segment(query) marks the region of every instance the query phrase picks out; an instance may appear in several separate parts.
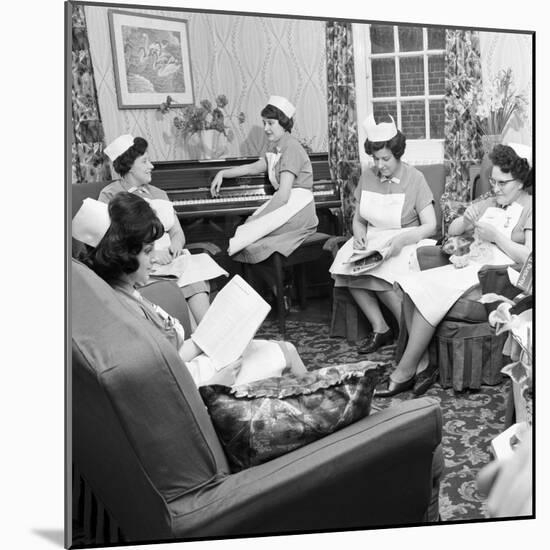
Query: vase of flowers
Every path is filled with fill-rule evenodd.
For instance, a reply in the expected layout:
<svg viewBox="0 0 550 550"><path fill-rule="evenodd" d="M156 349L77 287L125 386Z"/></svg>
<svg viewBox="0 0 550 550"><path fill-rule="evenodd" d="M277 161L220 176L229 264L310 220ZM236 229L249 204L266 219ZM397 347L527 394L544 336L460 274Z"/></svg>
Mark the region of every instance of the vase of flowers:
<svg viewBox="0 0 550 550"><path fill-rule="evenodd" d="M168 95L165 101L158 107L163 116L171 112L175 112L172 122L178 136L182 137L190 148L198 150L200 159L212 159L221 158L227 154L228 144L235 137L232 131L225 121L234 117L240 125L246 120L243 111L237 115L225 112L228 101L226 95L220 94L215 99L215 107L209 100L203 99L198 106L191 104L176 109L172 106L173 100Z"/></svg>
<svg viewBox="0 0 550 550"><path fill-rule="evenodd" d="M479 95L473 98L472 105L476 123L481 136L482 143L485 153L490 152L496 143L501 143L504 131L513 118L522 119L525 115L525 108L527 104L524 94L517 91L515 87L512 69L508 68L499 71L488 87L485 87Z"/></svg>

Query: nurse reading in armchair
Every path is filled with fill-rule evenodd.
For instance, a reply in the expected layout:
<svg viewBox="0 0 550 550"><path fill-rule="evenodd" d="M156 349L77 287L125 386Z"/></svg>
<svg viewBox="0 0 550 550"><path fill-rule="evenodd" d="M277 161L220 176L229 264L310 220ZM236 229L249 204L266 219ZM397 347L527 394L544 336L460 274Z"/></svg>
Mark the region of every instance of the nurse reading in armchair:
<svg viewBox="0 0 550 550"><path fill-rule="evenodd" d="M85 244L86 248L79 259L113 288L121 302L149 322L152 331L159 330L175 347L197 385L220 384L229 386L280 375L286 370L298 376L304 375L306 370L295 347L290 342L253 339L248 345L240 359L218 371L213 362L184 331L180 322L157 305L152 303L141 294L140 289L149 282L155 242L164 234L164 227L151 205L137 194L121 191L107 204L87 198L74 218L72 224L73 236Z"/></svg>
<svg viewBox="0 0 550 550"><path fill-rule="evenodd" d="M357 350L361 353L370 353L392 341L392 334L380 308L379 300L386 305L398 322L401 314L401 296L393 289L393 284L399 274L408 273L410 257L419 241L431 236L435 232L436 220L432 193L422 173L401 160L406 144L406 138L397 128L392 117L390 122L383 122L377 125L372 114L364 121L367 137L364 145L366 153L372 156L374 166L363 172L355 191L356 206L353 222L353 237L347 241L338 253L330 269L337 287L348 287L355 301L374 329L371 337ZM361 250L372 247L376 242L384 258L381 263L364 274L352 274L353 264L348 261Z"/></svg>
<svg viewBox="0 0 550 550"><path fill-rule="evenodd" d="M263 264L275 251L286 257L299 247L308 236L314 234L318 224L312 191L313 183L313 170L308 154L299 142L290 133L294 123L295 108L286 98L279 96L271 96L266 106L261 112L263 126L268 142L267 153L256 162L218 171L211 184L211 196L218 196L224 178L232 178L267 173L275 192L269 200L255 211L237 231L229 243L229 254L237 261L255 265L274 290L274 283L269 266Z"/></svg>

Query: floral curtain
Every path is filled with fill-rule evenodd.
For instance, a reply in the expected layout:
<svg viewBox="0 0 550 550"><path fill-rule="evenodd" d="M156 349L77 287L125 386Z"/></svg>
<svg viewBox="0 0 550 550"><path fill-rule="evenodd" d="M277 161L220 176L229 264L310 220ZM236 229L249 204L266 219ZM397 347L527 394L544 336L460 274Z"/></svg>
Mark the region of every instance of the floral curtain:
<svg viewBox="0 0 550 550"><path fill-rule="evenodd" d="M104 146L104 133L98 106L95 83L87 33L84 6L72 4L72 121L73 125L72 154L72 184L87 183L97 181L110 181L112 177L109 163L103 152Z"/></svg>
<svg viewBox="0 0 550 550"><path fill-rule="evenodd" d="M444 216L446 211L445 205L449 201L466 201L469 195L471 165L479 163L482 158L481 137L470 109L473 98L482 90L479 34L475 31L446 29L445 120L445 132L444 155L446 174L445 191L441 199Z"/></svg>
<svg viewBox="0 0 550 550"><path fill-rule="evenodd" d="M352 23L329 21L326 25L327 92L328 112L328 154L331 177L339 187L342 201L343 221L343 230L345 234L351 234L352 228L352 220L355 206L353 194L360 175L360 167L356 113L355 83L352 38Z"/></svg>

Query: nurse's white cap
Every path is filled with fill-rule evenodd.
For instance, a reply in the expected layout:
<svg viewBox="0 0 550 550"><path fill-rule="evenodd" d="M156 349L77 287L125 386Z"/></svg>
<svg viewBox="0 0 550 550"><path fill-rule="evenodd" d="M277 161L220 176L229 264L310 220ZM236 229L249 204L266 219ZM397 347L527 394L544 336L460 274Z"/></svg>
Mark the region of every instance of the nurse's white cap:
<svg viewBox="0 0 550 550"><path fill-rule="evenodd" d="M72 221L72 236L76 239L95 248L104 236L110 225L110 218L108 212L108 204L90 198L86 198L78 211Z"/></svg>
<svg viewBox="0 0 550 550"><path fill-rule="evenodd" d="M78 240L95 248L105 235L110 225L110 220L107 204L87 197L78 211L72 221L72 236ZM169 231L172 227L175 221L175 214L173 206L171 202L163 199L151 199L143 198L148 202L163 225L165 231Z"/></svg>
<svg viewBox="0 0 550 550"><path fill-rule="evenodd" d="M527 145L516 143L508 143L507 145L513 149L520 158L525 158L527 161L530 167L532 167L532 148Z"/></svg>
<svg viewBox="0 0 550 550"><path fill-rule="evenodd" d="M114 162L117 158L129 149L134 143L134 136L127 134L118 137L110 144L104 149L105 154Z"/></svg>
<svg viewBox="0 0 550 550"><path fill-rule="evenodd" d="M285 97L273 95L268 99L268 104L278 108L280 110L289 118L292 118L295 113L296 109Z"/></svg>
<svg viewBox="0 0 550 550"><path fill-rule="evenodd" d="M367 135L367 139L371 142L385 142L396 136L398 131L392 116L388 114L392 122L383 122L377 125L372 113L362 122Z"/></svg>

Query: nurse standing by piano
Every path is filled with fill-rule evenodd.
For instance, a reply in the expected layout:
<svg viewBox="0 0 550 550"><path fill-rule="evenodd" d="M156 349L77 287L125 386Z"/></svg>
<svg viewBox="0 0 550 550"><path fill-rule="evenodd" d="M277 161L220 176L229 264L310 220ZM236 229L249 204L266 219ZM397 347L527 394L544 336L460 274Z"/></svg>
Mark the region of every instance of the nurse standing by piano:
<svg viewBox="0 0 550 550"><path fill-rule="evenodd" d="M288 256L310 235L315 233L318 223L312 190L313 184L313 170L308 154L295 137L290 133L294 123L293 117L296 109L286 98L279 96L271 96L266 106L261 112L264 130L268 141L267 152L256 162L218 171L211 184L211 193L214 197L218 195L224 178L232 178L267 173L275 192L271 198L254 212L237 230L234 237L230 239L228 252L236 261L253 264L260 264L266 260L275 252ZM264 275L270 275L266 269Z"/></svg>

